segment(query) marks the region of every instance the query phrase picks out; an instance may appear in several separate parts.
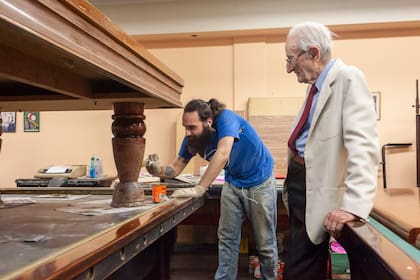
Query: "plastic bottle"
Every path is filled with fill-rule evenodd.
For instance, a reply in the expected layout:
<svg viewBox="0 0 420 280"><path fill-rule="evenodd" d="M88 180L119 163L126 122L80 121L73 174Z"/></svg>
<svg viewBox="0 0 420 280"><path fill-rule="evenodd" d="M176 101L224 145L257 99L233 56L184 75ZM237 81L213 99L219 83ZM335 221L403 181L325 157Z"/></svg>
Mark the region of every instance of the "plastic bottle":
<svg viewBox="0 0 420 280"><path fill-rule="evenodd" d="M98 178L102 177L102 170L103 166L101 158L97 157L95 159L95 177Z"/></svg>
<svg viewBox="0 0 420 280"><path fill-rule="evenodd" d="M93 155L90 160L89 171L89 177L91 178L95 178L95 158Z"/></svg>

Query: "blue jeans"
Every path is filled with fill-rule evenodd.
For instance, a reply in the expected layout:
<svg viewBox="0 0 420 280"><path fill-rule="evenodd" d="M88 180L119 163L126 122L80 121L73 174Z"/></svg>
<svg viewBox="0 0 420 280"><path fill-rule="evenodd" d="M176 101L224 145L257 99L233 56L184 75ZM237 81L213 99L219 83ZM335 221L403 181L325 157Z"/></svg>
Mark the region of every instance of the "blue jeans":
<svg viewBox="0 0 420 280"><path fill-rule="evenodd" d="M218 245L218 267L215 275L215 279L237 279L239 249L241 236L241 227L246 215L248 218L254 231L256 247L259 259L262 279L276 279L277 275L278 259L278 253L276 235L277 209L277 193L274 176L272 176L260 185L247 189L237 188L226 182L222 188L221 201L221 213L219 222L218 233L219 242Z"/></svg>

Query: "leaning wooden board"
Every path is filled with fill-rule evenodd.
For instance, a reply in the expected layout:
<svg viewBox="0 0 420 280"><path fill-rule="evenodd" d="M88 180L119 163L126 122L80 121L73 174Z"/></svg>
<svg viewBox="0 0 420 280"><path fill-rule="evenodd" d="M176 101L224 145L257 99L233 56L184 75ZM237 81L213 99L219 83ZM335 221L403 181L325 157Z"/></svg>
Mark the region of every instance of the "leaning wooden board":
<svg viewBox="0 0 420 280"><path fill-rule="evenodd" d="M287 143L290 130L296 115L304 101L304 98L300 97L274 97L270 98L250 98L248 101L248 120L254 127L274 157L275 163L275 167L274 171L277 176L285 176L287 172Z"/></svg>

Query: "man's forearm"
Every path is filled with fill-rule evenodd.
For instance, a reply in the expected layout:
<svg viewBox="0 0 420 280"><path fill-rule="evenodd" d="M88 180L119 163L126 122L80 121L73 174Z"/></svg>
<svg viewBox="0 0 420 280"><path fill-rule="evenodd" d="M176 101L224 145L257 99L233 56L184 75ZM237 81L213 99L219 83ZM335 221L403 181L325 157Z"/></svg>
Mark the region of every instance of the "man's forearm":
<svg viewBox="0 0 420 280"><path fill-rule="evenodd" d="M171 166L169 165L165 167L164 170L164 176L170 178L172 178L176 176L176 174L175 169Z"/></svg>
<svg viewBox="0 0 420 280"><path fill-rule="evenodd" d="M178 156L172 163L165 166L161 166L160 172L158 176L162 178L173 178L179 175L183 169L184 169L188 162L183 158Z"/></svg>
<svg viewBox="0 0 420 280"><path fill-rule="evenodd" d="M227 161L227 158L220 156L216 153L212 159L209 163L208 167L206 170L199 183L199 185L205 188L206 188L211 185L211 184L216 178L219 174L225 165Z"/></svg>

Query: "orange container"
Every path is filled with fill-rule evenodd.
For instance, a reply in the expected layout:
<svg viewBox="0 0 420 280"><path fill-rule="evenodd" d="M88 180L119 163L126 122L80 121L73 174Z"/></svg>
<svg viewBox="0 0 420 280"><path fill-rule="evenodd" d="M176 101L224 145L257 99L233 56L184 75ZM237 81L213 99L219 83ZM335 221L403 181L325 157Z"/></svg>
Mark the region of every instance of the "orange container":
<svg viewBox="0 0 420 280"><path fill-rule="evenodd" d="M163 199L167 192L167 187L163 185L156 185L152 187L152 200L154 203L158 203L162 202Z"/></svg>

